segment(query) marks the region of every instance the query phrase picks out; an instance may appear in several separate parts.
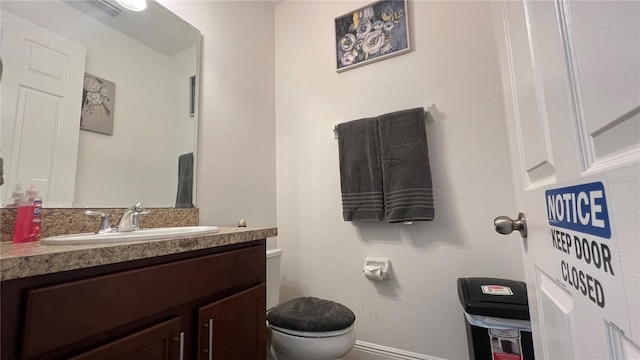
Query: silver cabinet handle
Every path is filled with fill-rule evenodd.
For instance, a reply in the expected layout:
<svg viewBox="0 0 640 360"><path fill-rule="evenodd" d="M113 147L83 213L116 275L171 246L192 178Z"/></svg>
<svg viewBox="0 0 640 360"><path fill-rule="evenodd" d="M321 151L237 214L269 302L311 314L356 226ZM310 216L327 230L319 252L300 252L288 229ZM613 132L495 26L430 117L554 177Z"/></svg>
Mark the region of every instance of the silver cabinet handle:
<svg viewBox="0 0 640 360"><path fill-rule="evenodd" d="M208 347L209 351L209 360L213 360L213 319L209 319L209 339L208 337L209 343Z"/></svg>
<svg viewBox="0 0 640 360"><path fill-rule="evenodd" d="M179 343L179 360L184 360L184 332L180 332L179 337L180 338L174 338L174 341L178 341Z"/></svg>
<svg viewBox="0 0 640 360"><path fill-rule="evenodd" d="M213 320L211 317L208 321L208 323L203 325L204 327L208 328L208 345L207 349L203 349L204 352L208 353L208 360L213 360Z"/></svg>

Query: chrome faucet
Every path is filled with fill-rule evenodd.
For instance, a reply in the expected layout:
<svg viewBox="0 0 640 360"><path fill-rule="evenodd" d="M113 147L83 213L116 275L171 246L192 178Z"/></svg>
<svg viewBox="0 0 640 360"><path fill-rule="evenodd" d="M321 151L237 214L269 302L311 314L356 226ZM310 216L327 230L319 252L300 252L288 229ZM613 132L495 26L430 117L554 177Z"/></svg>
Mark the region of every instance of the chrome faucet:
<svg viewBox="0 0 640 360"><path fill-rule="evenodd" d="M132 206L125 210L125 211L121 217L116 228L118 232L129 232L133 231L140 230L138 223L138 214L147 214L149 211L145 211L145 207L142 203L138 203Z"/></svg>

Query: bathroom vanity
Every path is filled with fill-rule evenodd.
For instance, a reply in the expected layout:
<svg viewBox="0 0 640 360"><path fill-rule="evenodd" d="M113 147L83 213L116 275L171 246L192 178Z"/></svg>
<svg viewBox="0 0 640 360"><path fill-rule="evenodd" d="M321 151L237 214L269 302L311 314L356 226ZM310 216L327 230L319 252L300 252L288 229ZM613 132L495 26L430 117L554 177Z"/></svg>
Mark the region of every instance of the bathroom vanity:
<svg viewBox="0 0 640 360"><path fill-rule="evenodd" d="M1 293L1 359L243 359L265 359L265 239L277 235L276 228L259 229L221 228L217 234L199 237L115 244L60 246L0 243Z"/></svg>

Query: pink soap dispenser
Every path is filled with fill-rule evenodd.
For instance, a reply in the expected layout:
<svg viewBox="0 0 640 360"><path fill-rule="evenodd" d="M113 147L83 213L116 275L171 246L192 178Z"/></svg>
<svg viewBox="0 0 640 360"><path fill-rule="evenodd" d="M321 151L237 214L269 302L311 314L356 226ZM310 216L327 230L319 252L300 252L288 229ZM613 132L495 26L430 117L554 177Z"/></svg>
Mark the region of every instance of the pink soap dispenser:
<svg viewBox="0 0 640 360"><path fill-rule="evenodd" d="M5 205L5 208L15 208L17 209L19 205L19 202L23 200L24 198L24 194L21 190L21 183L16 183L15 188L15 189L12 193L10 202Z"/></svg>
<svg viewBox="0 0 640 360"><path fill-rule="evenodd" d="M42 198L38 196L38 191L33 183L30 185L30 189L25 192L29 200L33 199L32 200L32 216L31 220L32 224L31 231L29 235L29 241L36 241L40 240L41 231L42 215Z"/></svg>
<svg viewBox="0 0 640 360"><path fill-rule="evenodd" d="M36 241L40 239L41 227L41 220L42 200L39 196L34 184L30 184L29 188L25 193L26 197L21 199L18 203L18 208L16 221L13 236L13 242L18 243Z"/></svg>
<svg viewBox="0 0 640 360"><path fill-rule="evenodd" d="M18 199L17 213L13 235L13 242L16 243L26 242L31 232L32 220L33 207L32 202L29 202L23 195Z"/></svg>

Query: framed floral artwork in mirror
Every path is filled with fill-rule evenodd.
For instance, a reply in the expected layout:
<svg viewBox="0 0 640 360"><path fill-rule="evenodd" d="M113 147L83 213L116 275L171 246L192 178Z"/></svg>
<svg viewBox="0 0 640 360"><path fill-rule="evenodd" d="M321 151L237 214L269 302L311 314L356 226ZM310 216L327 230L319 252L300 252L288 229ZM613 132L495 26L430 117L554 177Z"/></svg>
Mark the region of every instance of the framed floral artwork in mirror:
<svg viewBox="0 0 640 360"><path fill-rule="evenodd" d="M82 109L81 114L80 129L109 135L113 135L113 115L115 95L115 83L87 73L85 73L82 100Z"/></svg>
<svg viewBox="0 0 640 360"><path fill-rule="evenodd" d="M410 51L410 44L406 0L384 0L366 6L339 17L335 19L337 73L370 63L405 53Z"/></svg>

